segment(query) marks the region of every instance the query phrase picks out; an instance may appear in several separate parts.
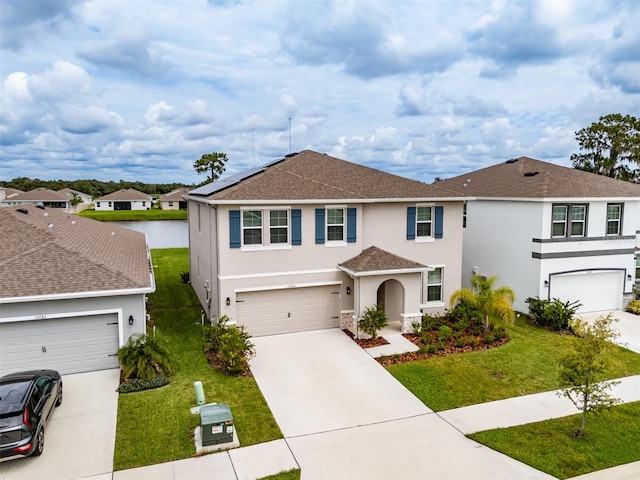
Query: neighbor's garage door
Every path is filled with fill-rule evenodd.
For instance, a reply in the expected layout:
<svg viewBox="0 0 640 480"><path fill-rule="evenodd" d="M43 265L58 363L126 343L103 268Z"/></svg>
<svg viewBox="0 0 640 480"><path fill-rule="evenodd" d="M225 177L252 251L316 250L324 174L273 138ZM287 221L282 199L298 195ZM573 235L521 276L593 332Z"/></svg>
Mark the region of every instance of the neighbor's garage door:
<svg viewBox="0 0 640 480"><path fill-rule="evenodd" d="M49 368L57 370L64 374L114 368L119 367L116 353L119 347L117 318L116 314L97 315L40 320L0 323L0 373L4 374L21 370Z"/></svg>
<svg viewBox="0 0 640 480"><path fill-rule="evenodd" d="M240 293L236 295L238 324L245 325L252 336L260 336L314 330L337 327L339 323L339 285L331 286L297 288Z"/></svg>
<svg viewBox="0 0 640 480"><path fill-rule="evenodd" d="M573 301L578 300L582 305L577 312L591 312L617 309L621 308L623 292L623 279L624 273L620 271L595 271L570 274L552 275L550 286L552 298L558 298L564 301L568 300Z"/></svg>

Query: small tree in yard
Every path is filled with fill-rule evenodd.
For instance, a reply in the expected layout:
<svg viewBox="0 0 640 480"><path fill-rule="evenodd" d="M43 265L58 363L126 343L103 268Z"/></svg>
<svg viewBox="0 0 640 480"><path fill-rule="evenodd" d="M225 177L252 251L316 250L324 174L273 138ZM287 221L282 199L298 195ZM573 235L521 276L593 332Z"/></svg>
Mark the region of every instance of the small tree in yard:
<svg viewBox="0 0 640 480"><path fill-rule="evenodd" d="M493 276L486 278L475 274L471 279L472 289L464 288L454 291L450 298L450 304L452 307L458 302L462 302L482 312L483 318L483 323L485 332L490 331L490 326L489 319L490 315L497 315L505 321L509 323L513 322L515 318L515 313L512 307L513 302L515 299L515 292L510 288L505 286L494 289L493 286L498 276Z"/></svg>
<svg viewBox="0 0 640 480"><path fill-rule="evenodd" d="M613 386L620 382L614 381L608 381L598 382L598 377L608 366L609 360L607 354L613 347L611 340L615 339L619 334L611 328L612 322L618 320L613 318L612 313L607 315L599 317L591 324L579 319L574 320L571 325L574 331L580 337L574 339L572 348L561 360L560 383L565 390L558 394L568 397L581 412L581 421L580 428L575 432L578 437L584 435L587 411L597 412L609 408L620 401L611 397L608 391Z"/></svg>
<svg viewBox="0 0 640 480"><path fill-rule="evenodd" d="M358 327L372 338L377 338L378 331L388 325L388 319L381 305L377 304L371 307L367 307L363 315L358 322Z"/></svg>

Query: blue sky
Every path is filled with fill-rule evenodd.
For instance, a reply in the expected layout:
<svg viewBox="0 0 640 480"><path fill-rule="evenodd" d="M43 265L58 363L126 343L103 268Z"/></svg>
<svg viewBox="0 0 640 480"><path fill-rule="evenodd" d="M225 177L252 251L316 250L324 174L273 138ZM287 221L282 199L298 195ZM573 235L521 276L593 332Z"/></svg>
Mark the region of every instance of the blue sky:
<svg viewBox="0 0 640 480"><path fill-rule="evenodd" d="M524 155L568 166L570 155L578 150L574 132L611 112L640 116L640 3L635 0L446 1L159 0L0 0L0 180L21 176L55 179L137 180L149 183L201 183L191 164L206 152L227 152L229 174L278 158L291 151L311 149L422 181L448 177Z"/></svg>

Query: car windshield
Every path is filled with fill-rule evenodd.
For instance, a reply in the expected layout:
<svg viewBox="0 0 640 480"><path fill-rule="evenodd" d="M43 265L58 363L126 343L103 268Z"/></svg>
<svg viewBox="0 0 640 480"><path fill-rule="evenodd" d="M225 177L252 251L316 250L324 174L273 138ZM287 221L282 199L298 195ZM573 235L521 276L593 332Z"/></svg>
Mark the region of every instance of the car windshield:
<svg viewBox="0 0 640 480"><path fill-rule="evenodd" d="M0 385L0 405L9 404L20 404L24 403L24 400L30 385L29 381L20 380L1 384Z"/></svg>

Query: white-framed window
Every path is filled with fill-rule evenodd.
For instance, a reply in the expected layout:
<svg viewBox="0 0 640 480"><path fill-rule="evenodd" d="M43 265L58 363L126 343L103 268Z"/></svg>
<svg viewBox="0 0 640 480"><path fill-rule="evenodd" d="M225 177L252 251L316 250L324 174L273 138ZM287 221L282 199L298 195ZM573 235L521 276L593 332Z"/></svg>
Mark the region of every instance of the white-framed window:
<svg viewBox="0 0 640 480"><path fill-rule="evenodd" d="M262 245L262 210L242 210L242 237L243 245Z"/></svg>
<svg viewBox="0 0 640 480"><path fill-rule="evenodd" d="M622 228L622 204L607 204L607 216L606 235L621 235L622 233L621 226Z"/></svg>
<svg viewBox="0 0 640 480"><path fill-rule="evenodd" d="M586 235L587 206L583 204L566 204L562 205L552 205L552 238L571 237L582 237Z"/></svg>
<svg viewBox="0 0 640 480"><path fill-rule="evenodd" d="M169 207L173 207L174 205L173 206L173 201L169 201L168 204Z"/></svg>
<svg viewBox="0 0 640 480"><path fill-rule="evenodd" d="M433 206L418 205L416 208L416 238L433 238Z"/></svg>
<svg viewBox="0 0 640 480"><path fill-rule="evenodd" d="M439 267L427 272L427 295L426 302L443 302L443 289L442 291L443 283L443 267Z"/></svg>
<svg viewBox="0 0 640 480"><path fill-rule="evenodd" d="M467 208L468 206L466 200L463 204L463 228L466 228L467 226Z"/></svg>
<svg viewBox="0 0 640 480"><path fill-rule="evenodd" d="M326 236L327 242L345 242L345 208L334 208L326 208Z"/></svg>
<svg viewBox="0 0 640 480"><path fill-rule="evenodd" d="M289 210L269 210L269 240L270 244L289 244Z"/></svg>
<svg viewBox="0 0 640 480"><path fill-rule="evenodd" d="M248 209L242 210L241 218L242 234L242 246L253 247L261 246L265 247L272 246L286 246L291 244L290 221L290 209L273 209L263 208L261 209Z"/></svg>

